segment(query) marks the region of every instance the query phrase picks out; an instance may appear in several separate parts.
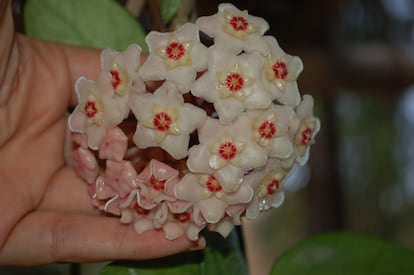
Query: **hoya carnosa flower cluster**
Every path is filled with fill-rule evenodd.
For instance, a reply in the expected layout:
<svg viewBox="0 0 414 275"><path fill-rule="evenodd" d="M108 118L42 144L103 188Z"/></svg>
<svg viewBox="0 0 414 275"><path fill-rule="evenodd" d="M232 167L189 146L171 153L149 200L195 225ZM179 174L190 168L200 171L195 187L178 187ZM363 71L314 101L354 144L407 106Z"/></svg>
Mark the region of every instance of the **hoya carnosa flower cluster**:
<svg viewBox="0 0 414 275"><path fill-rule="evenodd" d="M184 235L195 241L202 229L207 228L227 236L234 226L239 225L242 215L253 220L261 212L280 205L284 200L283 183L297 165L303 165L308 160L309 148L320 127L320 122L313 114L313 98L309 95L300 96L296 80L302 69L301 59L284 53L274 37L264 35L269 26L264 19L250 15L229 4L220 4L216 14L200 18L194 23L187 23L175 32L168 33L150 32L146 39L150 52L145 62L141 65L141 48L137 45L132 45L122 53L106 48L102 53L102 73L96 81L80 78L75 85L79 103L69 118L69 125L76 148L72 152L73 165L78 174L89 184L89 191L95 205L104 212L120 216L121 222L132 224L138 233L153 229L162 229L169 240ZM213 45L206 47L199 39L200 31L213 39Z"/></svg>

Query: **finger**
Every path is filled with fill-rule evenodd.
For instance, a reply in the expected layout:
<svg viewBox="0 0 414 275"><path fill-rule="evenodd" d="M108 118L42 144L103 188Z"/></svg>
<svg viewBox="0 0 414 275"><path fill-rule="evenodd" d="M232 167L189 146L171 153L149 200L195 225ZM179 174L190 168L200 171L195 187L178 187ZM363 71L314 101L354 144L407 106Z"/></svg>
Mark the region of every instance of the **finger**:
<svg viewBox="0 0 414 275"><path fill-rule="evenodd" d="M96 49L74 46L69 45L57 44L61 49L65 58L66 62L66 67L70 80L70 84L74 91L74 85L79 77L83 76L89 79L94 80L98 79L101 70L100 59L100 50ZM71 104L75 105L77 101L76 95L77 94L73 93Z"/></svg>
<svg viewBox="0 0 414 275"><path fill-rule="evenodd" d="M88 184L76 175L76 174L72 167L65 167L55 175L49 184L41 201L38 207L39 210L49 210L66 212L90 214L100 214L92 204L92 200L87 191Z"/></svg>
<svg viewBox="0 0 414 275"><path fill-rule="evenodd" d="M67 61L66 63L73 87L79 77L83 76L91 80L97 80L101 71L101 50L81 47L66 45L62 45L62 50ZM78 99L74 96L71 101L72 105L75 105ZM141 64L145 61L147 55L141 55Z"/></svg>
<svg viewBox="0 0 414 275"><path fill-rule="evenodd" d="M148 231L142 234L137 234L132 226L119 223L118 219L104 217L42 211L38 211L28 215L18 223L3 247L0 256L0 263L10 265L37 265L55 262L83 262L117 260L121 259L128 260L140 260L161 257L181 252L195 247L200 248L204 247L205 242L202 238L196 243L190 241L184 236L173 241L167 240L161 230Z"/></svg>
<svg viewBox="0 0 414 275"><path fill-rule="evenodd" d="M0 102L1 102L7 89L7 86L11 86L11 83L9 82L12 78L7 75L13 75L17 69L16 54L16 49L13 47L14 43L14 29L12 13L11 6L11 1L10 0L6 1L0 1L0 33L2 34L2 38L0 40L0 91L2 92L0 95ZM11 53L14 49L14 54Z"/></svg>

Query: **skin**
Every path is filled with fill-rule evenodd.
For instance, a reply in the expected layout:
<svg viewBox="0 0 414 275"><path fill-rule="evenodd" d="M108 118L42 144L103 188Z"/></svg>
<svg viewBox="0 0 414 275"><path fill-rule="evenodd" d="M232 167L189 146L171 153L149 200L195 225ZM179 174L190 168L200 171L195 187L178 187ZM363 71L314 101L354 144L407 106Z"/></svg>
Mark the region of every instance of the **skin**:
<svg viewBox="0 0 414 275"><path fill-rule="evenodd" d="M149 231L140 235L135 232L132 226L120 224L119 219L100 215L92 205L87 190L87 184L77 177L71 167L66 164L64 153L65 142L67 135L67 118L65 114L68 107L77 103L73 87L77 78L82 75L90 79L97 79L100 67L100 51L35 40L14 32L10 1L0 1L0 207L2 211L0 226L0 265L37 265L55 262L86 262L122 259L135 260L161 257L192 249L202 249L206 242L202 238L197 242L192 242L183 237L173 241L166 240L163 231Z"/></svg>

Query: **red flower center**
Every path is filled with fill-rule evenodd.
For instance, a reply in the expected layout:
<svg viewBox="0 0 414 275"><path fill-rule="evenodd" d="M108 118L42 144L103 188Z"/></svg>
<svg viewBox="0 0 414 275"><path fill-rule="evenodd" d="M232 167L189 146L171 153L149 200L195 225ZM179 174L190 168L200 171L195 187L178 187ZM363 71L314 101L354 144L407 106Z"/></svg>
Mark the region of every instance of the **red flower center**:
<svg viewBox="0 0 414 275"><path fill-rule="evenodd" d="M225 80L225 83L228 90L232 92L237 92L239 91L243 88L244 84L244 80L242 76L238 73L234 73L234 72L228 74Z"/></svg>
<svg viewBox="0 0 414 275"><path fill-rule="evenodd" d="M281 61L277 61L273 64L272 68L274 75L275 78L278 79L282 79L282 80L286 79L286 78L288 74L288 69L286 63Z"/></svg>
<svg viewBox="0 0 414 275"><path fill-rule="evenodd" d="M157 113L153 118L153 124L155 128L156 129L160 131L165 131L169 130L170 127L173 122L171 117L165 112L159 112L161 113Z"/></svg>
<svg viewBox="0 0 414 275"><path fill-rule="evenodd" d="M171 42L166 48L165 53L167 58L172 60L177 61L183 57L185 53L185 49L184 45L178 42Z"/></svg>
<svg viewBox="0 0 414 275"><path fill-rule="evenodd" d="M232 142L231 141L228 141L221 143L218 150L219 156L226 160L230 160L234 158L235 157L237 153L237 149L236 145Z"/></svg>
<svg viewBox="0 0 414 275"><path fill-rule="evenodd" d="M273 179L271 183L267 185L267 190L268 194L272 194L278 189L280 185L280 181L276 179Z"/></svg>
<svg viewBox="0 0 414 275"><path fill-rule="evenodd" d="M110 70L111 78L111 82L114 89L116 90L119 85L120 85L121 81L120 74L119 76L119 71L115 70Z"/></svg>
<svg viewBox="0 0 414 275"><path fill-rule="evenodd" d="M218 192L222 190L222 188L218 181L216 179L213 175L209 175L209 176L206 183L206 188L211 192Z"/></svg>
<svg viewBox="0 0 414 275"><path fill-rule="evenodd" d="M261 137L267 139L272 139L276 132L276 128L273 122L266 120L258 127L258 131Z"/></svg>
<svg viewBox="0 0 414 275"><path fill-rule="evenodd" d="M145 209L139 206L137 202L136 201L133 207L138 215L145 216L149 214L150 210Z"/></svg>
<svg viewBox="0 0 414 275"><path fill-rule="evenodd" d="M87 101L84 107L84 111L85 111L87 117L90 119L92 118L97 114L98 110L97 105L96 107L96 102L92 101Z"/></svg>
<svg viewBox="0 0 414 275"><path fill-rule="evenodd" d="M153 175L150 179L149 182L153 189L158 191L162 191L164 190L165 182L166 181L161 181L156 179Z"/></svg>
<svg viewBox="0 0 414 275"><path fill-rule="evenodd" d="M234 31L246 31L249 25L247 20L242 16L233 16L229 21L229 23L232 27Z"/></svg>
<svg viewBox="0 0 414 275"><path fill-rule="evenodd" d="M307 145L311 140L312 129L309 127L308 127L303 131L301 133L301 145Z"/></svg>
<svg viewBox="0 0 414 275"><path fill-rule="evenodd" d="M182 223L186 223L190 221L191 219L191 214L187 212L183 212L185 213L179 213L173 214L174 220L175 218L178 222Z"/></svg>

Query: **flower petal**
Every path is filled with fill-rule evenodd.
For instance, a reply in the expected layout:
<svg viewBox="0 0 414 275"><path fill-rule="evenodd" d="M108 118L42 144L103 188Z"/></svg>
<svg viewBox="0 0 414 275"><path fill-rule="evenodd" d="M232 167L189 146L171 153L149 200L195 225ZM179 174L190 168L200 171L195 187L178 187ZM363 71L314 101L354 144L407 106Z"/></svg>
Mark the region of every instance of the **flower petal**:
<svg viewBox="0 0 414 275"><path fill-rule="evenodd" d="M254 191L251 186L250 186L246 184L242 184L237 191L236 191L232 193L228 193L226 197L226 202L229 204L234 204L247 203L251 201L254 193Z"/></svg>
<svg viewBox="0 0 414 275"><path fill-rule="evenodd" d="M277 208L278 207L284 202L285 196L283 191L278 191L280 192L277 192L272 196L271 205L273 208Z"/></svg>
<svg viewBox="0 0 414 275"><path fill-rule="evenodd" d="M228 236L234 228L234 224L231 218L223 218L223 219L218 222L219 223L209 225L209 229L212 231L218 232L219 233L225 238L229 237Z"/></svg>
<svg viewBox="0 0 414 275"><path fill-rule="evenodd" d="M185 232L183 228L176 222L168 222L164 224L162 228L165 233L165 237L169 240L174 240L185 234Z"/></svg>
<svg viewBox="0 0 414 275"><path fill-rule="evenodd" d="M199 184L198 183L198 177L193 174L186 174L179 182L174 188L176 196L178 199L185 200L192 202L196 202L201 200L206 197L205 190L206 189Z"/></svg>
<svg viewBox="0 0 414 275"><path fill-rule="evenodd" d="M73 162L73 166L76 173L83 179L90 184L94 183L99 173L99 168L95 157L89 150L79 147L71 152L71 157Z"/></svg>
<svg viewBox="0 0 414 275"><path fill-rule="evenodd" d="M223 201L214 196L212 196L208 199L202 200L198 203L202 214L205 220L209 223L217 223L224 215L226 207L226 203Z"/></svg>
<svg viewBox="0 0 414 275"><path fill-rule="evenodd" d="M168 206L164 203L162 203L156 210L154 217L153 223L155 228L159 228L167 221L168 215Z"/></svg>
<svg viewBox="0 0 414 275"><path fill-rule="evenodd" d="M137 233L141 234L145 232L146 231L154 229L154 225L153 225L152 221L149 220L145 218L141 218L141 219L135 221L134 224L134 228Z"/></svg>
<svg viewBox="0 0 414 275"><path fill-rule="evenodd" d="M108 130L103 138L101 143L99 147L99 157L102 159L110 159L118 161L124 160L123 159L127 149L128 144L128 139L121 129L117 127L109 129Z"/></svg>
<svg viewBox="0 0 414 275"><path fill-rule="evenodd" d="M128 161L117 161L107 160L104 178L106 185L111 186L111 188L117 192L120 196L122 198L126 197L129 193L137 187L135 180L137 176L136 171L132 164Z"/></svg>
<svg viewBox="0 0 414 275"><path fill-rule="evenodd" d="M216 178L221 184L224 191L229 192L235 192L239 187L243 180L243 176L244 172L243 169L241 169L232 165L228 165L223 168L219 170L218 170L213 173Z"/></svg>

